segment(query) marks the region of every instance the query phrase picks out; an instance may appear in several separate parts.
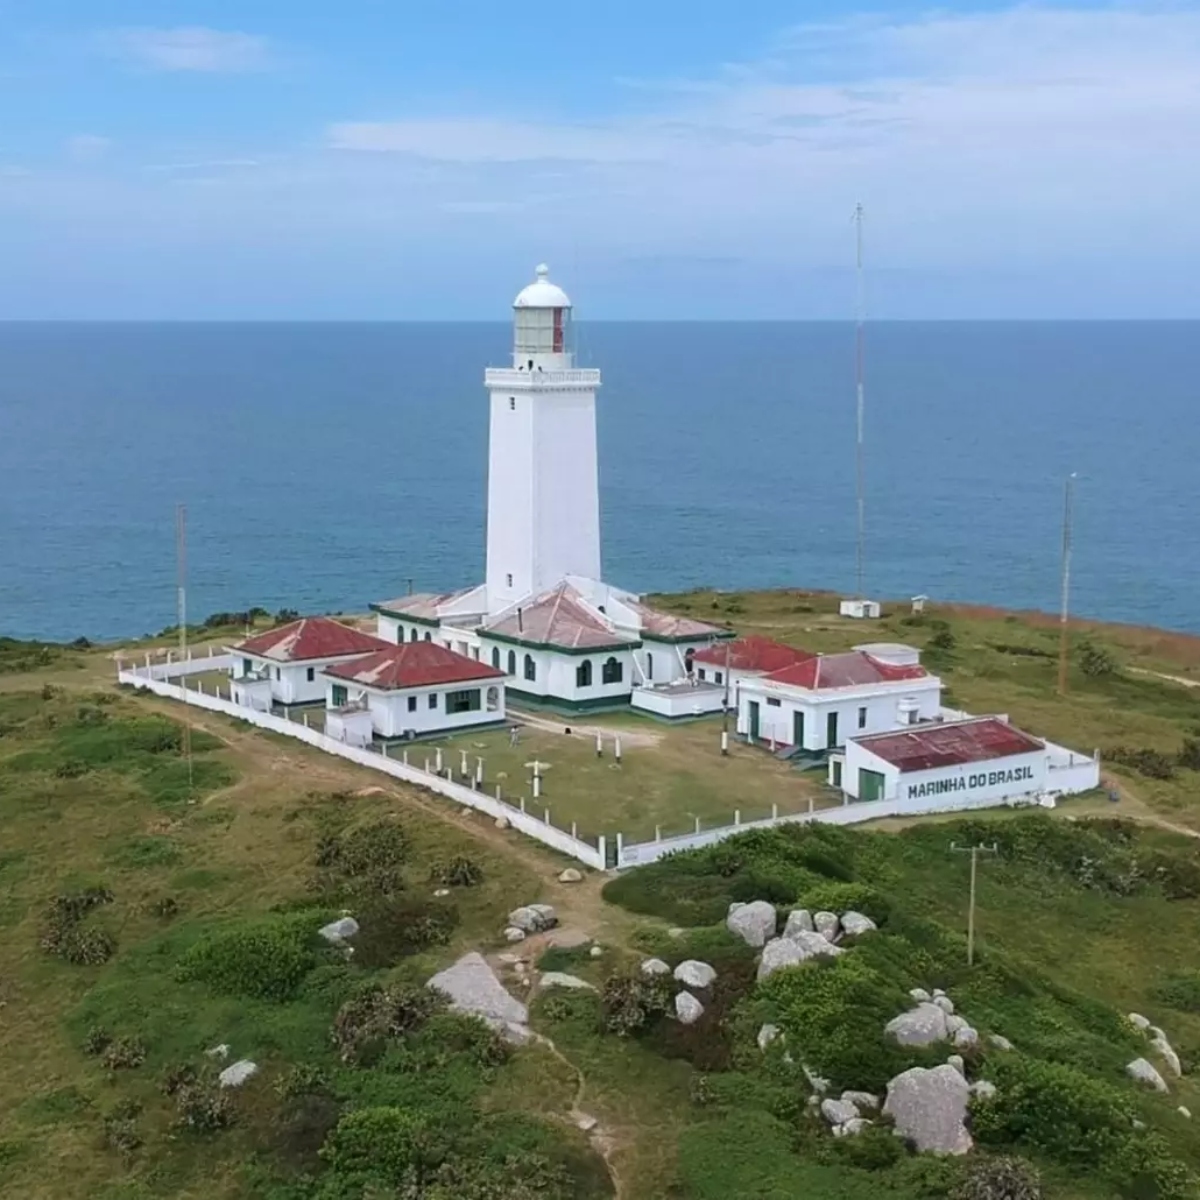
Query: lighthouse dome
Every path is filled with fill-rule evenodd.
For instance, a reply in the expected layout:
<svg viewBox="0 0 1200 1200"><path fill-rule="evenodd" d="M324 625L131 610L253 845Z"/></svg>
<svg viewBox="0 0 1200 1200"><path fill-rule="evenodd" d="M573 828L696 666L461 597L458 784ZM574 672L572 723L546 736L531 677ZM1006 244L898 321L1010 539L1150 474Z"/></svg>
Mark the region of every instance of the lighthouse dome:
<svg viewBox="0 0 1200 1200"><path fill-rule="evenodd" d="M559 287L548 280L549 268L544 263L536 268L536 281L524 288L514 300L514 308L559 309L571 308L571 302L566 293Z"/></svg>

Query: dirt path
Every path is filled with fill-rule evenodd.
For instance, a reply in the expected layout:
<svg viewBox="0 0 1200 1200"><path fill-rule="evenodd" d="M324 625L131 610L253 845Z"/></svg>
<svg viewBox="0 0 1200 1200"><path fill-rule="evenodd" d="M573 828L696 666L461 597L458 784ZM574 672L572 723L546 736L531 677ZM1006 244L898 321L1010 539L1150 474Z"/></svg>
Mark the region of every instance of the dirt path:
<svg viewBox="0 0 1200 1200"><path fill-rule="evenodd" d="M1189 688L1200 688L1200 680L1191 678L1163 673L1142 668L1130 667L1128 671L1132 673L1155 678L1170 682Z"/></svg>

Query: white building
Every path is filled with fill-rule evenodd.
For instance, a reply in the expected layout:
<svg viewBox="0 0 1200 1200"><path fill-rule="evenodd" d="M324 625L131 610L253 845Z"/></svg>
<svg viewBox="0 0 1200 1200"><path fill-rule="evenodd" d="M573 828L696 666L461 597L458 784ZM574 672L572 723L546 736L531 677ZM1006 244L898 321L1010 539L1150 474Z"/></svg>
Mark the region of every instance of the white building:
<svg viewBox="0 0 1200 1200"><path fill-rule="evenodd" d="M326 668L383 648L387 644L379 638L327 617L308 617L254 636L228 649L233 658L231 692L234 702L262 711L269 711L274 704L295 705L323 702L325 695L325 684L321 674Z"/></svg>
<svg viewBox="0 0 1200 1200"><path fill-rule="evenodd" d="M602 583L596 433L596 395L601 383L599 370L576 368L571 347L571 301L540 266L535 281L515 297L512 366L485 370L490 412L486 579L481 585L454 592L411 595L373 605L380 637L392 642L428 641L510 672L513 695L558 707L587 708L633 704L669 717L721 708L713 690L697 688L688 668L692 653L729 634L723 628L650 610L637 595Z"/></svg>
<svg viewBox="0 0 1200 1200"><path fill-rule="evenodd" d="M1036 738L993 715L952 722L927 724L916 728L849 739L844 755L830 759L829 782L854 800L902 800L918 807L930 797L954 797L977 801L1032 800L1048 795L1057 796L1089 790L1099 785L1099 761Z"/></svg>
<svg viewBox="0 0 1200 1200"><path fill-rule="evenodd" d="M842 746L849 738L893 730L938 718L941 714L941 681L920 665L918 652L908 647L879 644L836 654L810 655L777 670L740 679L737 688L737 730L750 741L817 753Z"/></svg>
<svg viewBox="0 0 1200 1200"><path fill-rule="evenodd" d="M326 731L329 736L363 746L377 738L387 740L501 724L505 721L505 672L447 649L440 644L422 641L386 646L367 656L329 667L322 678L326 708Z"/></svg>

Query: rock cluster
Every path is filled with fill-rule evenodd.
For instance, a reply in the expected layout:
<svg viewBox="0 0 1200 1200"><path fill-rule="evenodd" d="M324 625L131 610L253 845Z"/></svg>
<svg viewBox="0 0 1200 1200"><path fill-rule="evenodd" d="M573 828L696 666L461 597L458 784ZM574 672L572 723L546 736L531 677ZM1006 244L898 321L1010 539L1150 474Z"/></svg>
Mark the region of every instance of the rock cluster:
<svg viewBox="0 0 1200 1200"><path fill-rule="evenodd" d="M1138 1058L1126 1065L1126 1072L1133 1079L1163 1093L1168 1092L1168 1086L1159 1071L1145 1058Z"/></svg>
<svg viewBox="0 0 1200 1200"><path fill-rule="evenodd" d="M674 1005L677 1019L684 1025L694 1024L704 1014L704 1006L689 992L685 990L678 993L675 998Z"/></svg>
<svg viewBox="0 0 1200 1200"><path fill-rule="evenodd" d="M221 1088L235 1088L240 1087L258 1072L257 1064L249 1060L240 1060L221 1071L218 1076L218 1083Z"/></svg>
<svg viewBox="0 0 1200 1200"><path fill-rule="evenodd" d="M676 967L673 973L674 978L687 988L704 989L710 987L717 977L717 973L711 965L698 960L685 960Z"/></svg>
<svg viewBox="0 0 1200 1200"><path fill-rule="evenodd" d="M340 945L357 934L360 928L359 924L353 917L347 916L319 928L318 932L321 937L332 944Z"/></svg>
<svg viewBox="0 0 1200 1200"><path fill-rule="evenodd" d="M1127 1019L1136 1028L1145 1033L1154 1049L1166 1064L1171 1074L1176 1078L1182 1077L1183 1073L1181 1060L1161 1028L1152 1024L1148 1018L1138 1013L1129 1013Z"/></svg>
<svg viewBox="0 0 1200 1200"><path fill-rule="evenodd" d="M760 948L775 934L777 921L775 906L765 901L755 901L750 903L735 902L730 905L726 921L728 930L754 948Z"/></svg>
<svg viewBox="0 0 1200 1200"><path fill-rule="evenodd" d="M978 1031L962 1016L956 1012L953 1001L942 989L935 989L932 994L921 988L914 988L909 993L915 1004L913 1008L892 1019L885 1028L885 1032L902 1045L927 1046L942 1041L951 1041L957 1049L966 1049L976 1046L980 1039ZM996 1035L992 1035L992 1044L1002 1049L1012 1049L1012 1043Z"/></svg>
<svg viewBox="0 0 1200 1200"><path fill-rule="evenodd" d="M561 972L550 971L542 973L539 984L543 988L559 987L577 990L596 990L592 984L576 976Z"/></svg>
<svg viewBox="0 0 1200 1200"><path fill-rule="evenodd" d="M863 1112L876 1111L879 1107L879 1098L870 1093L855 1091L844 1091L839 1098L826 1098L819 1101L820 1113L830 1126L834 1136L853 1136L871 1125L872 1121L863 1117Z"/></svg>
<svg viewBox="0 0 1200 1200"><path fill-rule="evenodd" d="M649 977L665 976L671 974L671 967L664 961L657 958L650 958L641 963L640 970L643 975Z"/></svg>
<svg viewBox="0 0 1200 1200"><path fill-rule="evenodd" d="M535 934L544 932L555 927L558 923L556 912L552 906L544 904L531 904L514 909L508 916L508 927L520 930L526 934Z"/></svg>

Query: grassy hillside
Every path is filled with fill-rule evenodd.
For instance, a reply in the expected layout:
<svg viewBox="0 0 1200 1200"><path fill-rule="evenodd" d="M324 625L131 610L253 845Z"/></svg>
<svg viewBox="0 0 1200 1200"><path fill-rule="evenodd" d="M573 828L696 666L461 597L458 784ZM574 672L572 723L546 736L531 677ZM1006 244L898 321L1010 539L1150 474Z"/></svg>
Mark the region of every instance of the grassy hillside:
<svg viewBox="0 0 1200 1200"><path fill-rule="evenodd" d="M969 1056L968 1074L997 1082L1000 1102L973 1115L980 1155L1016 1155L1037 1165L1048 1200L1195 1196L1200 1129L1176 1111L1181 1103L1200 1115L1200 1091L1189 1074L1161 1098L1126 1080L1123 1064L1149 1047L1122 1018L1135 1009L1163 1026L1189 1069L1200 1065L1200 840L1200 774L1189 750L1200 720L1200 639L1103 625L1076 631L1068 698L1054 697L1057 630L1049 618L953 608L865 625L837 618L831 597L788 593L666 597L663 605L820 650L885 639L917 643L963 708L1007 712L1022 726L1084 749L1100 747L1122 800L1072 800L1053 815L926 821L885 831L795 830L753 836L606 881L557 885L563 861L509 831L290 741L194 710L190 783L175 705L113 688L111 648L0 645L0 1193L39 1200L188 1198L503 1200L618 1195L628 1200L823 1197L916 1199L954 1195L968 1168L910 1154L890 1134L835 1140L806 1111L800 1056L844 1087L875 1087L912 1060L881 1037L911 987L945 987L980 1031L1005 1034L1017 1049ZM550 949L541 966L583 975L605 994L528 993L515 973L505 983L533 1005L533 1026L550 1041L509 1054L474 1027L423 1006L411 987L468 948L498 956L503 913L537 898L556 904L565 923L602 943L604 954ZM863 906L881 925L829 968L802 968L755 988L753 954L723 930L730 900ZM702 957L721 972L704 1019L690 1030L658 1017L655 998L629 994L627 979L649 953L670 961ZM965 967L966 861L950 845L997 840L1002 853L980 864L977 964ZM313 936L320 923L349 909L372 931L349 961ZM220 1064L205 1052L223 1043L261 1071L226 1103L211 1086ZM794 1061L760 1053L754 1037L764 1020L784 1028ZM735 772L705 784L731 811L743 801ZM617 783L623 813L638 803L633 759ZM582 1107L600 1122L586 1139L570 1119Z"/></svg>

